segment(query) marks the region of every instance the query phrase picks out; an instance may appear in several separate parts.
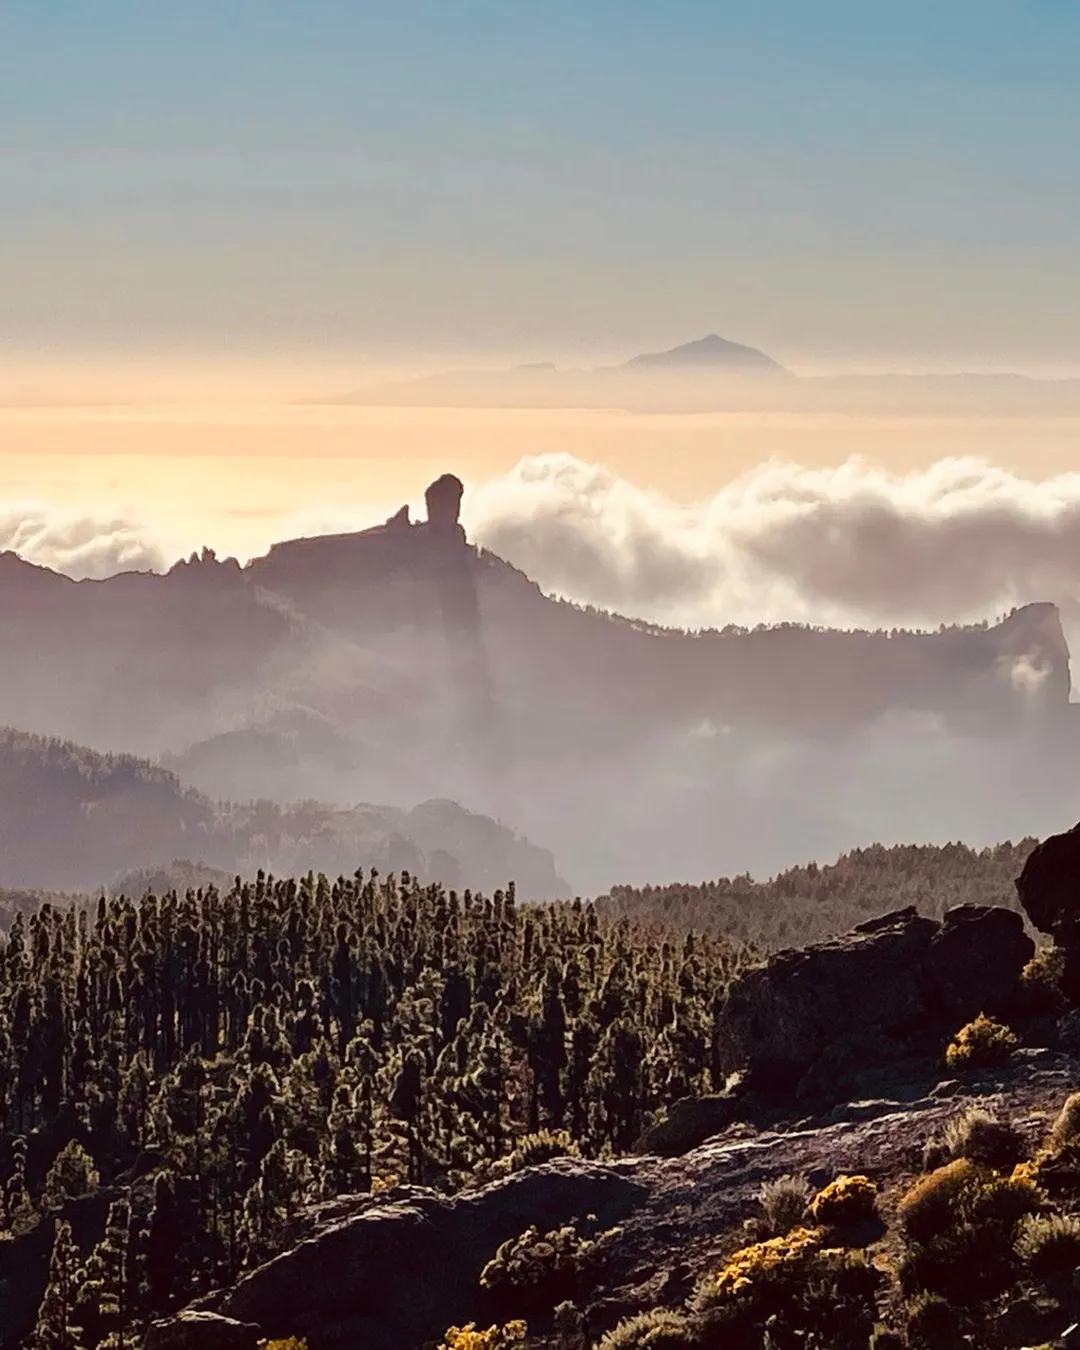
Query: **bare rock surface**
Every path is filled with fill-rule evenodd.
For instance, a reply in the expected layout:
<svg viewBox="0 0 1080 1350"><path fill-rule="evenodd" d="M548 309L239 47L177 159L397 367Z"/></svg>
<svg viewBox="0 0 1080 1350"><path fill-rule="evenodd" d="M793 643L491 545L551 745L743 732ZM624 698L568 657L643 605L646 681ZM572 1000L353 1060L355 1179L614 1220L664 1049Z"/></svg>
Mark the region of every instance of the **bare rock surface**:
<svg viewBox="0 0 1080 1350"><path fill-rule="evenodd" d="M147 1350L244 1350L261 1337L306 1336L312 1350L341 1350L360 1345L375 1350L415 1350L438 1339L449 1324L493 1320L478 1285L479 1273L501 1243L533 1224L544 1231L592 1214L602 1227L616 1227L602 1277L585 1312L590 1335L597 1336L628 1313L681 1299L738 1239L741 1223L756 1212L756 1194L764 1180L795 1171L822 1185L841 1171L866 1173L888 1188L919 1172L922 1147L963 1107L978 1103L1013 1119L1035 1139L1046 1131L1046 1118L1080 1082L1080 1065L1069 1056L1046 1050L1020 1050L1007 1067L992 1073L897 1083L897 1096L849 1102L816 1116L761 1130L740 1121L680 1157L638 1156L604 1164L564 1158L452 1199L413 1186L382 1197L344 1197L312 1213L305 1240L244 1278L234 1288L201 1301L198 1311L217 1315L200 1322L176 1320L153 1328ZM223 1343L239 1323L239 1342Z"/></svg>
<svg viewBox="0 0 1080 1350"><path fill-rule="evenodd" d="M373 1350L404 1350L438 1337L448 1325L483 1315L477 1278L498 1246L533 1224L546 1231L592 1213L604 1226L617 1223L646 1199L646 1189L632 1177L633 1165L607 1166L562 1158L451 1200L417 1188L400 1201L370 1203L344 1218L341 1204L330 1207L327 1223L316 1222L312 1236L250 1274L219 1299L211 1310L238 1321L259 1324L265 1337L304 1336L314 1349L363 1345Z"/></svg>
<svg viewBox="0 0 1080 1350"><path fill-rule="evenodd" d="M144 1350L246 1350L257 1342L260 1330L256 1324L245 1323L208 1311L186 1310L172 1318L160 1320L151 1324L144 1338Z"/></svg>

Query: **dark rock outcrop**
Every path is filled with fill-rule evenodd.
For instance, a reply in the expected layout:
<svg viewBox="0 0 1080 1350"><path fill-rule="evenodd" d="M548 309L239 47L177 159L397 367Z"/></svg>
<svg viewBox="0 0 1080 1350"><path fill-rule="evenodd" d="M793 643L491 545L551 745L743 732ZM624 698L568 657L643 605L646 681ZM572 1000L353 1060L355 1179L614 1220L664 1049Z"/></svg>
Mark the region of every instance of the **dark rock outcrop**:
<svg viewBox="0 0 1080 1350"><path fill-rule="evenodd" d="M1080 823L1069 830L1046 838L1030 854L1016 882L1019 901L1032 923L1038 930L1052 937L1065 954L1062 990L1072 1002L1080 1002Z"/></svg>
<svg viewBox="0 0 1080 1350"><path fill-rule="evenodd" d="M250 1273L208 1309L235 1322L258 1324L264 1337L304 1336L316 1348L364 1346L366 1350L395 1350L437 1339L449 1324L482 1318L488 1310L480 1305L479 1274L499 1245L533 1224L546 1231L593 1213L604 1227L618 1222L643 1201L646 1191L627 1176L627 1168L563 1158L452 1200L412 1187L402 1199L368 1203L356 1213L342 1217L340 1204L296 1247Z"/></svg>
<svg viewBox="0 0 1080 1350"><path fill-rule="evenodd" d="M1019 900L1034 926L1042 932L1052 936L1058 944L1066 948L1080 945L1080 823L1068 831L1045 838L1030 854L1016 883Z"/></svg>
<svg viewBox="0 0 1080 1350"><path fill-rule="evenodd" d="M143 1340L143 1350L254 1350L259 1340L259 1328L256 1324L241 1322L209 1311L185 1310L174 1317L151 1323Z"/></svg>
<svg viewBox="0 0 1080 1350"><path fill-rule="evenodd" d="M729 1049L729 1069L747 1069L747 1086L767 1091L812 1096L840 1095L859 1068L938 1050L943 1040L981 1011L991 1012L1007 1004L1034 949L1019 913L1001 908L964 905L948 911L942 923L918 914L913 906L859 926L849 934L804 949L782 951L735 982L723 1014L720 1034Z"/></svg>

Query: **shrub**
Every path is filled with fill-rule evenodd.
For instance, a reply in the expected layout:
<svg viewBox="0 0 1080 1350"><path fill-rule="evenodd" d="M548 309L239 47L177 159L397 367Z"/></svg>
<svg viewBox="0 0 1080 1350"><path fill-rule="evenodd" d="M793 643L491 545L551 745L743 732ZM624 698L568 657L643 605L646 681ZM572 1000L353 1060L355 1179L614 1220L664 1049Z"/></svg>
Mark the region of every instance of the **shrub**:
<svg viewBox="0 0 1080 1350"><path fill-rule="evenodd" d="M918 1179L901 1198L897 1211L899 1222L909 1238L918 1241L925 1241L946 1230L954 1220L954 1208L964 1188L971 1183L976 1170L970 1159L960 1158Z"/></svg>
<svg viewBox="0 0 1080 1350"><path fill-rule="evenodd" d="M538 1166L562 1156L580 1156L580 1149L568 1132L562 1130L554 1131L545 1129L521 1137L507 1159L506 1170L510 1173L519 1172L529 1167Z"/></svg>
<svg viewBox="0 0 1080 1350"><path fill-rule="evenodd" d="M1017 1044L1017 1039L1011 1029L981 1014L959 1030L947 1048L945 1054L946 1065L951 1069L961 1071L1000 1067L1007 1062Z"/></svg>
<svg viewBox="0 0 1080 1350"><path fill-rule="evenodd" d="M480 1275L480 1286L502 1306L540 1314L549 1313L558 1303L575 1298L583 1279L598 1258L602 1240L583 1239L572 1225L541 1234L536 1226L532 1226L517 1237L502 1244Z"/></svg>
<svg viewBox="0 0 1080 1350"><path fill-rule="evenodd" d="M1025 1216L1038 1210L1045 1201L1042 1192L1020 1169L1008 1178L961 1158L916 1182L900 1202L897 1213L909 1243L900 1268L900 1284L905 1290L935 1293L962 1304L992 1296L1007 1287L1015 1277L1015 1258L1012 1248L1017 1226Z"/></svg>
<svg viewBox="0 0 1080 1350"><path fill-rule="evenodd" d="M904 1334L888 1327L877 1327L871 1337L868 1350L907 1350L908 1343Z"/></svg>
<svg viewBox="0 0 1080 1350"><path fill-rule="evenodd" d="M991 1226L1012 1231L1025 1216L1036 1212L1043 1207L1045 1198L1036 1184L1023 1174L1014 1174L1007 1178L993 1175L979 1177L978 1182L964 1189L960 1198L960 1215L966 1221L977 1226Z"/></svg>
<svg viewBox="0 0 1080 1350"><path fill-rule="evenodd" d="M813 1196L813 1190L810 1184L804 1177L796 1175L783 1175L765 1182L759 1190L757 1199L764 1213L766 1225L770 1236L782 1236L803 1222L809 1204Z"/></svg>
<svg viewBox="0 0 1080 1350"><path fill-rule="evenodd" d="M1062 1003L1061 984L1065 963L1065 954L1063 949L1051 943L1039 948L1025 966L1021 975L1021 986L1033 1001L1036 1007L1050 1010L1059 1009Z"/></svg>
<svg viewBox="0 0 1080 1350"><path fill-rule="evenodd" d="M961 1343L961 1320L958 1311L938 1294L928 1294L916 1299L909 1309L907 1317L907 1329L908 1341L913 1350L947 1350Z"/></svg>
<svg viewBox="0 0 1080 1350"><path fill-rule="evenodd" d="M827 1227L841 1227L860 1223L875 1216L877 1203L877 1186L864 1175L840 1175L822 1189L810 1203L810 1216L816 1224Z"/></svg>
<svg viewBox="0 0 1080 1350"><path fill-rule="evenodd" d="M444 1339L438 1350L508 1350L521 1344L525 1339L527 1328L523 1321L515 1320L500 1326L494 1325L485 1330L478 1330L473 1322L461 1327L450 1327L444 1334Z"/></svg>
<svg viewBox="0 0 1080 1350"><path fill-rule="evenodd" d="M797 1227L788 1234L744 1247L730 1257L717 1275L699 1285L690 1308L700 1318L704 1344L739 1344L749 1335L759 1336L768 1322L774 1341L777 1335L812 1334L819 1342L840 1350L849 1345L866 1346L876 1315L876 1293L882 1277L861 1252L822 1246L822 1231Z"/></svg>
<svg viewBox="0 0 1080 1350"><path fill-rule="evenodd" d="M260 1350L309 1350L306 1338L288 1337L276 1339L263 1339L256 1342Z"/></svg>
<svg viewBox="0 0 1080 1350"><path fill-rule="evenodd" d="M599 1343L598 1350L687 1350L696 1343L692 1325L684 1314L666 1309L654 1309L623 1320L613 1329L605 1334Z"/></svg>
<svg viewBox="0 0 1080 1350"><path fill-rule="evenodd" d="M1080 1140L1068 1140L1059 1146L1050 1146L1039 1151L1035 1158L1028 1166L1034 1181L1050 1197L1058 1200L1078 1197L1080 1193Z"/></svg>
<svg viewBox="0 0 1080 1350"><path fill-rule="evenodd" d="M1080 1218L1070 1215L1049 1215L1032 1213L1024 1216L1018 1227L1015 1245L1016 1253L1035 1279L1049 1279L1070 1273L1080 1266Z"/></svg>
<svg viewBox="0 0 1080 1350"><path fill-rule="evenodd" d="M963 1158L999 1171L1007 1171L1013 1168L1023 1156L1024 1138L1012 1123L999 1120L985 1110L973 1107L949 1122L944 1133L944 1143L951 1159Z"/></svg>
<svg viewBox="0 0 1080 1350"><path fill-rule="evenodd" d="M1051 1148L1058 1150L1080 1138L1080 1092L1069 1095L1064 1103L1054 1123L1049 1140Z"/></svg>

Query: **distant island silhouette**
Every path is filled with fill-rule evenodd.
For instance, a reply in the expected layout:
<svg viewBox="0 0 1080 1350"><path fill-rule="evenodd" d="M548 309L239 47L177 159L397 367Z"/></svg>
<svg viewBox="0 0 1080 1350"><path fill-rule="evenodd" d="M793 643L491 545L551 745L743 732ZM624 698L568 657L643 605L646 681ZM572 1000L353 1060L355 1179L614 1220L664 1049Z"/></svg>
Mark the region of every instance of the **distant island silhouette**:
<svg viewBox="0 0 1080 1350"><path fill-rule="evenodd" d="M347 393L335 402L380 406L509 407L604 407L646 412L696 412L757 411L891 415L1041 416L1080 416L1080 379L1042 379L1004 371L939 374L798 374L760 349L711 333L668 349L639 353L619 363L590 367L562 367L551 361L534 361L504 368L444 370Z"/></svg>
<svg viewBox="0 0 1080 1350"><path fill-rule="evenodd" d="M688 342L665 351L637 355L624 364L623 369L630 370L700 369L791 374L785 368L762 351L721 337L715 334L710 334L702 338Z"/></svg>

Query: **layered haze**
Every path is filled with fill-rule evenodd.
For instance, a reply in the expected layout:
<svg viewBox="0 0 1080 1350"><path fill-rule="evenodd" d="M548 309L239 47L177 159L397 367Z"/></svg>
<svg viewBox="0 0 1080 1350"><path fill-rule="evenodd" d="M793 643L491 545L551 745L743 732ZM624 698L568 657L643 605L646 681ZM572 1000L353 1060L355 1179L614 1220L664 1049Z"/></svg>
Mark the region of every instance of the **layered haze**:
<svg viewBox="0 0 1080 1350"><path fill-rule="evenodd" d="M944 459L922 470L896 474L857 456L828 469L773 459L735 477L708 496L687 502L634 483L609 467L565 453L525 456L504 473L469 483L462 519L472 539L521 568L547 592L633 617L686 629L791 622L844 627L925 628L984 620L1031 601L1050 600L1068 610L1080 592L1080 473L1063 473L1036 481L974 457ZM243 559L280 539L361 529L385 519L398 501L344 503L328 499L268 516L239 540L222 529L211 538L193 533L178 542L148 518L37 501L0 503L0 547L73 577L103 577L122 571L157 571L207 543Z"/></svg>
<svg viewBox="0 0 1080 1350"><path fill-rule="evenodd" d="M813 647L783 629L698 650L694 638L626 636L616 623L558 608L540 611L520 573L495 572L482 588L477 639L465 687L440 655L441 620L416 620L414 601L351 569L334 541L295 595L288 561L250 571L257 584L286 590L269 608L213 561L174 574L151 638L141 638L142 589L95 602L114 654L87 636L79 681L65 693L67 675L7 682L0 717L36 732L54 731L97 747L159 756L187 782L216 798L374 802L405 808L442 796L501 820L553 853L561 874L576 890L776 869L869 842L964 840L976 845L1062 827L1079 811L1075 725L1066 706L1069 658L1041 617L1016 636L974 645L961 634L932 650L835 633ZM633 480L616 468L565 452L523 456L502 472L466 477L462 519L470 540L511 563L548 594L680 630L792 623L866 630L978 624L1030 602L1055 602L1070 633L1080 577L1080 474L1029 477L974 457L952 457L901 472L856 457L830 467L770 458L689 499ZM152 512L76 508L41 499L0 510L0 543L30 561L79 578L161 569L207 542L206 535L156 527ZM234 538L224 517L212 542L220 554L259 555L276 539L341 533L384 521L401 500L364 499L357 489L246 517ZM150 685L140 686L138 667L174 622L185 632L183 655L159 648ZM121 701L96 679L117 659L135 686ZM197 653L197 697L184 667ZM422 518L422 480L407 496ZM411 568L407 530L397 567ZM486 728L482 745L474 739L477 707Z"/></svg>

